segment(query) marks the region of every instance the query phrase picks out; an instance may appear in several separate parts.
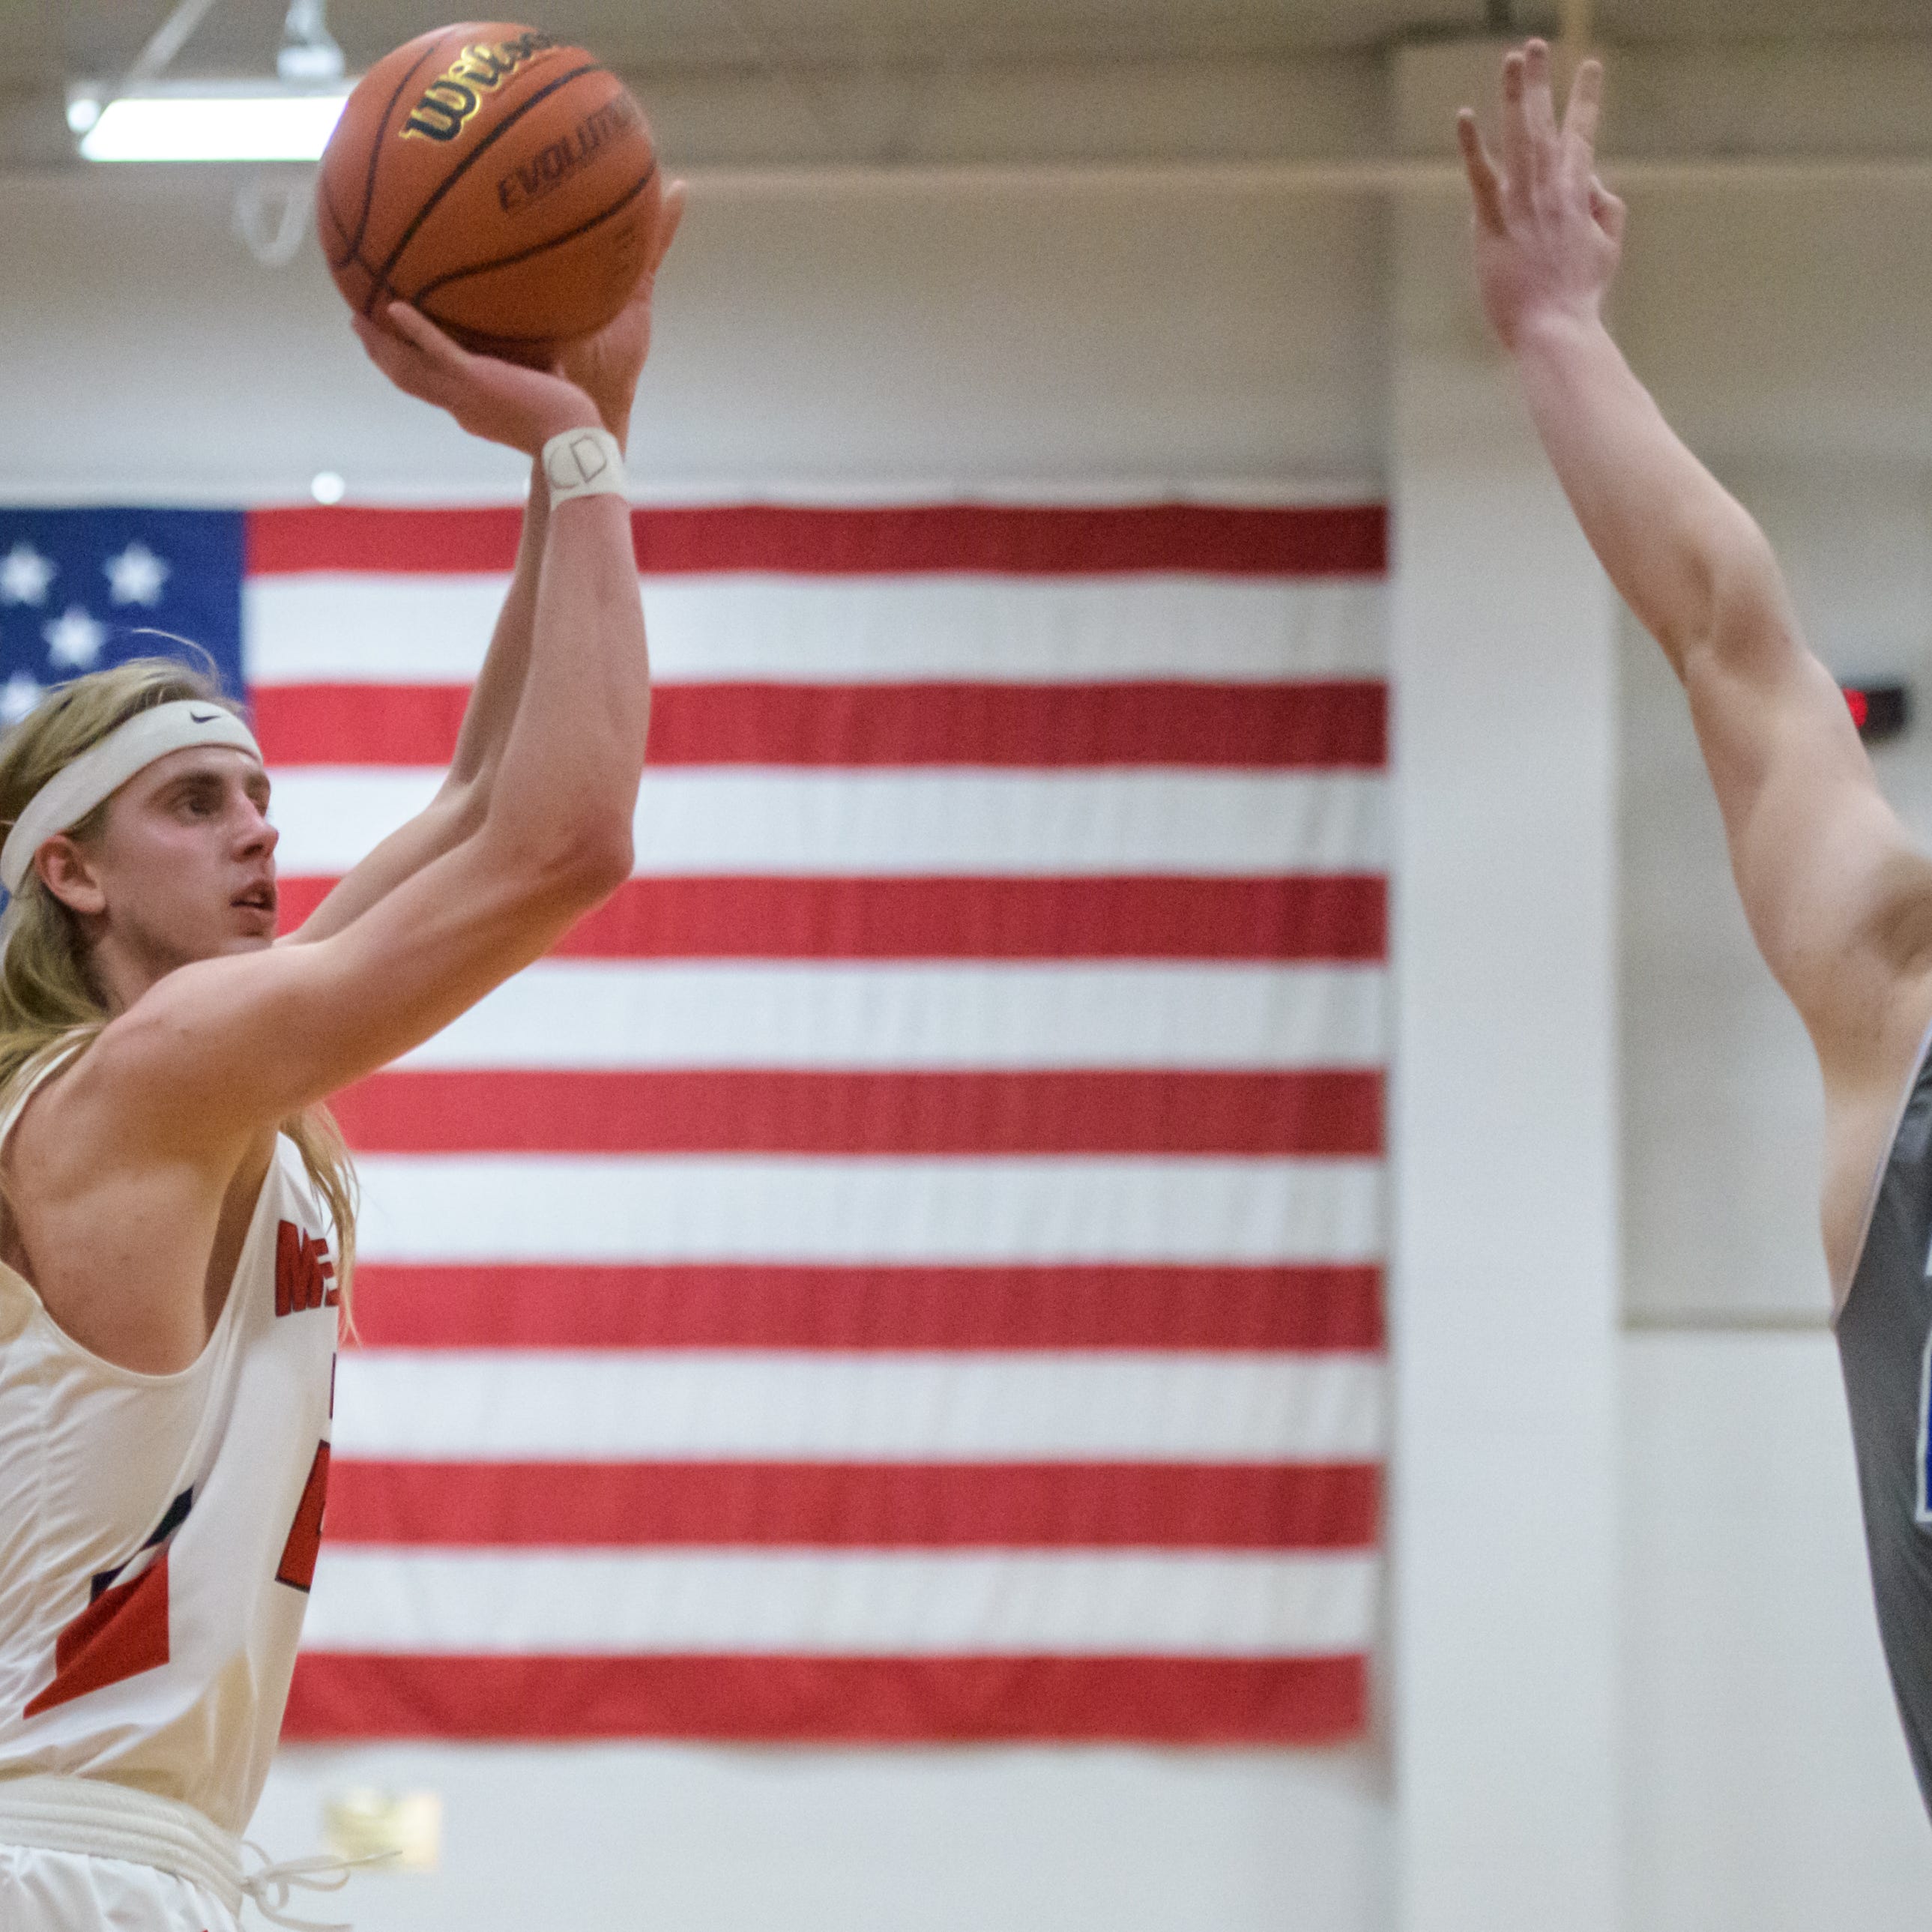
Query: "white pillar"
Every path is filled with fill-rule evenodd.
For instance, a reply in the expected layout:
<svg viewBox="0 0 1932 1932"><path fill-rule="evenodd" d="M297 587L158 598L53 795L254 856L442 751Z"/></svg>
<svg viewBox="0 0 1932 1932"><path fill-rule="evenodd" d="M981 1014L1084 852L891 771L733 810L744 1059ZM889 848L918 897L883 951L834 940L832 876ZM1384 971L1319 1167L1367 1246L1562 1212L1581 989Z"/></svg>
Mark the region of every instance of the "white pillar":
<svg viewBox="0 0 1932 1932"><path fill-rule="evenodd" d="M1391 476L1396 783L1392 1339L1394 1360L1392 1706L1400 1856L1396 1923L1405 1932L1612 1932L1618 1921L1616 1380L1618 1326L1614 601L1542 458L1506 364L1487 342L1474 304L1463 202L1424 190L1395 208ZM1486 46L1424 49L1397 57L1396 115L1408 146L1441 150L1457 101L1492 94L1496 52Z"/></svg>

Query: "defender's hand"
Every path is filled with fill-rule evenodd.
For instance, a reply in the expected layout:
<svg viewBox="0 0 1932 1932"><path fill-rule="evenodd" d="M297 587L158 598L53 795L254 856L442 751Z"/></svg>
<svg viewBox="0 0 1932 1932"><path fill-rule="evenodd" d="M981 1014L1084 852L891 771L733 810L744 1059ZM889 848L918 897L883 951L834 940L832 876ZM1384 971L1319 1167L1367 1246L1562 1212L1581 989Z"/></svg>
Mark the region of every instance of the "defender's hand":
<svg viewBox="0 0 1932 1932"><path fill-rule="evenodd" d="M686 191L683 182L674 181L665 190L648 262L626 305L606 327L592 335L559 346L559 371L588 394L596 405L605 428L626 446L635 392L649 352L652 328L652 307L656 275L682 220Z"/></svg>
<svg viewBox="0 0 1932 1932"><path fill-rule="evenodd" d="M1462 110L1458 120L1459 140L1472 193L1478 274L1485 313L1504 346L1513 349L1527 328L1546 319L1596 320L1620 260L1626 211L1594 175L1594 144L1601 104L1603 69L1594 59L1578 70L1561 128L1555 119L1549 46L1539 39L1506 57L1501 78L1504 158L1500 168L1484 145L1472 110Z"/></svg>
<svg viewBox="0 0 1932 1932"><path fill-rule="evenodd" d="M404 392L447 411L470 434L536 455L550 437L571 429L599 426L600 413L589 394L562 374L467 351L406 303L391 302L380 324L358 316L352 324L370 358Z"/></svg>

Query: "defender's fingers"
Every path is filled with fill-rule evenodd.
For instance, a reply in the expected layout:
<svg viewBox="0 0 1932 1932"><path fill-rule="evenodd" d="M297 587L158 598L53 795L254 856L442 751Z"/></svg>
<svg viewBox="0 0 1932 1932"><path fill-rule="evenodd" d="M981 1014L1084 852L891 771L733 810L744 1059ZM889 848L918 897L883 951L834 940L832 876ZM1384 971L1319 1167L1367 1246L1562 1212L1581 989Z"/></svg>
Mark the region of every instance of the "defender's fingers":
<svg viewBox="0 0 1932 1932"><path fill-rule="evenodd" d="M1479 224L1491 234L1501 235L1507 230L1501 185L1494 162L1486 148L1473 110L1466 108L1460 111L1457 122L1457 136Z"/></svg>
<svg viewBox="0 0 1932 1932"><path fill-rule="evenodd" d="M1622 244L1628 213L1625 202L1605 188L1600 179L1593 176L1590 183L1591 208L1592 217L1612 242Z"/></svg>
<svg viewBox="0 0 1932 1932"><path fill-rule="evenodd" d="M1554 107L1550 51L1547 41L1532 38L1525 47L1525 107L1533 146L1540 154L1555 145L1558 137Z"/></svg>
<svg viewBox="0 0 1932 1932"><path fill-rule="evenodd" d="M1512 203L1526 206L1536 177L1526 100L1526 62L1523 52L1513 51L1505 57L1502 73L1502 135L1506 194Z"/></svg>
<svg viewBox="0 0 1932 1932"><path fill-rule="evenodd" d="M1565 140L1576 144L1586 165L1594 155L1600 118L1604 71L1600 62L1593 58L1585 62L1578 70L1572 86L1563 124Z"/></svg>

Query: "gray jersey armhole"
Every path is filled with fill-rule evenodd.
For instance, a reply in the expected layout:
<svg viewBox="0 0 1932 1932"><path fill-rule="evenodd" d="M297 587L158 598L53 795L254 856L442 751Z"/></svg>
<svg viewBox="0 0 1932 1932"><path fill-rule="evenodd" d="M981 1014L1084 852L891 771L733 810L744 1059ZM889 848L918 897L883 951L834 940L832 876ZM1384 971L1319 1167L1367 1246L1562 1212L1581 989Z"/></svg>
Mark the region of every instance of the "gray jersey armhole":
<svg viewBox="0 0 1932 1932"><path fill-rule="evenodd" d="M1929 1023L1918 1047L1873 1173L1857 1238L1841 1294L1834 1282L1830 1324L1835 1330L1852 1298L1868 1244L1873 1220L1886 1175L1894 1157L1899 1135L1912 1098L1926 1072L1928 1055L1932 1055L1932 1023Z"/></svg>

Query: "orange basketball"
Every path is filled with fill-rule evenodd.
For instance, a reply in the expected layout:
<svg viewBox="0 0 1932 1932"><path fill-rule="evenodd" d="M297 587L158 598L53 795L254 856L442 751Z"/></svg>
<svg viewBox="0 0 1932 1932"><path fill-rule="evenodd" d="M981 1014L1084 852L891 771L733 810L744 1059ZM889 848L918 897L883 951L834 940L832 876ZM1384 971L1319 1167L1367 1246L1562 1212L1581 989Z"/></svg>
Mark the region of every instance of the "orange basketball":
<svg viewBox="0 0 1932 1932"><path fill-rule="evenodd" d="M353 89L322 160L317 188L318 230L338 288L363 315L389 298L406 299L471 347L523 358L601 327L621 309L644 268L662 194L652 142L641 110L620 81L584 51L514 23L464 22L416 38L380 60Z"/></svg>

